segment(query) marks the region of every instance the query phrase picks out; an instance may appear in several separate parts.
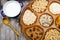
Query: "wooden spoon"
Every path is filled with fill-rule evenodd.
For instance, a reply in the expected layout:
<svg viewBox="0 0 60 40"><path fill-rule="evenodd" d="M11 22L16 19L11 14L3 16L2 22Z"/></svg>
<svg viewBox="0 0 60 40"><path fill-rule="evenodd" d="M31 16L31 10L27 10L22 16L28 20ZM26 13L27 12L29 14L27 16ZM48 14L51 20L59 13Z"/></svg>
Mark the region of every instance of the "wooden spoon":
<svg viewBox="0 0 60 40"><path fill-rule="evenodd" d="M4 18L3 19L3 23L8 26L16 33L17 37L20 37L20 33L10 24L10 20L6 17Z"/></svg>

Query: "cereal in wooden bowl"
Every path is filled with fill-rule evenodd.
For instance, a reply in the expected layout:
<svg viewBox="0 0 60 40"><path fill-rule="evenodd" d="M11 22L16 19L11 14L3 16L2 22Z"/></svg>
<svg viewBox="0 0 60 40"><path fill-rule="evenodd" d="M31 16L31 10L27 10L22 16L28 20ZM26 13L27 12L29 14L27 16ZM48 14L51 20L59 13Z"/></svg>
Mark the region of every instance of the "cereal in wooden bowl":
<svg viewBox="0 0 60 40"><path fill-rule="evenodd" d="M48 1L46 0L35 0L33 4L32 5L32 9L37 12L41 12L45 11L46 7L47 9Z"/></svg>
<svg viewBox="0 0 60 40"><path fill-rule="evenodd" d="M36 26L29 27L25 29L25 32L29 39L30 38L32 40L41 40L44 32L42 28L40 26L34 25Z"/></svg>
<svg viewBox="0 0 60 40"><path fill-rule="evenodd" d="M45 35L44 40L60 40L60 31L59 31L56 29L51 29L47 31Z"/></svg>
<svg viewBox="0 0 60 40"><path fill-rule="evenodd" d="M60 2L54 1L50 3L49 7L49 11L54 14L60 14Z"/></svg>
<svg viewBox="0 0 60 40"><path fill-rule="evenodd" d="M49 27L53 22L53 17L47 13L46 13L40 16L40 24L45 27Z"/></svg>
<svg viewBox="0 0 60 40"><path fill-rule="evenodd" d="M28 25L33 24L36 20L37 17L36 17L34 13L29 10L26 10L23 16L23 20L24 24Z"/></svg>

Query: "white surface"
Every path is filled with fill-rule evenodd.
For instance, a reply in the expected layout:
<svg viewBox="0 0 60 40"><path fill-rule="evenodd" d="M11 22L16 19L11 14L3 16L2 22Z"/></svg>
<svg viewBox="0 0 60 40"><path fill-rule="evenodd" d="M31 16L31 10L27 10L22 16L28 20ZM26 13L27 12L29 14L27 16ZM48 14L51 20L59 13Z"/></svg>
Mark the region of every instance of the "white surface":
<svg viewBox="0 0 60 40"><path fill-rule="evenodd" d="M6 2L3 6L3 12L4 12L6 16L10 17L14 17L18 15L19 14L21 10L21 6L20 6L19 2L15 1L10 1Z"/></svg>

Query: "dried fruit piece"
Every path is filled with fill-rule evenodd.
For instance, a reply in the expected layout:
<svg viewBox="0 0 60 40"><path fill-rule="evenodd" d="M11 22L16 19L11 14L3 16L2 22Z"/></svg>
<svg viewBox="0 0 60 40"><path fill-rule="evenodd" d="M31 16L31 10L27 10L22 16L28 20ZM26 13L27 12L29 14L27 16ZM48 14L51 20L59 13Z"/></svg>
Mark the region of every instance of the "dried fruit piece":
<svg viewBox="0 0 60 40"><path fill-rule="evenodd" d="M56 23L57 26L60 30L60 16L58 16L55 23Z"/></svg>

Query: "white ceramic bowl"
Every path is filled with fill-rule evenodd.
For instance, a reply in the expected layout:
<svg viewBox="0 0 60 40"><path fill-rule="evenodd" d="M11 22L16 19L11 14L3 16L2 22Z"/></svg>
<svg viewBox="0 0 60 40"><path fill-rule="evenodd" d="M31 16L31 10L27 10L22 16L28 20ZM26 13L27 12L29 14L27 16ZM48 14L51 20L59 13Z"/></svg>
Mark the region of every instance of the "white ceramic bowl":
<svg viewBox="0 0 60 40"><path fill-rule="evenodd" d="M20 13L21 9L21 4L20 6L19 2L15 1L10 1L6 2L3 6L3 11L6 16L10 17L14 17L18 15Z"/></svg>

